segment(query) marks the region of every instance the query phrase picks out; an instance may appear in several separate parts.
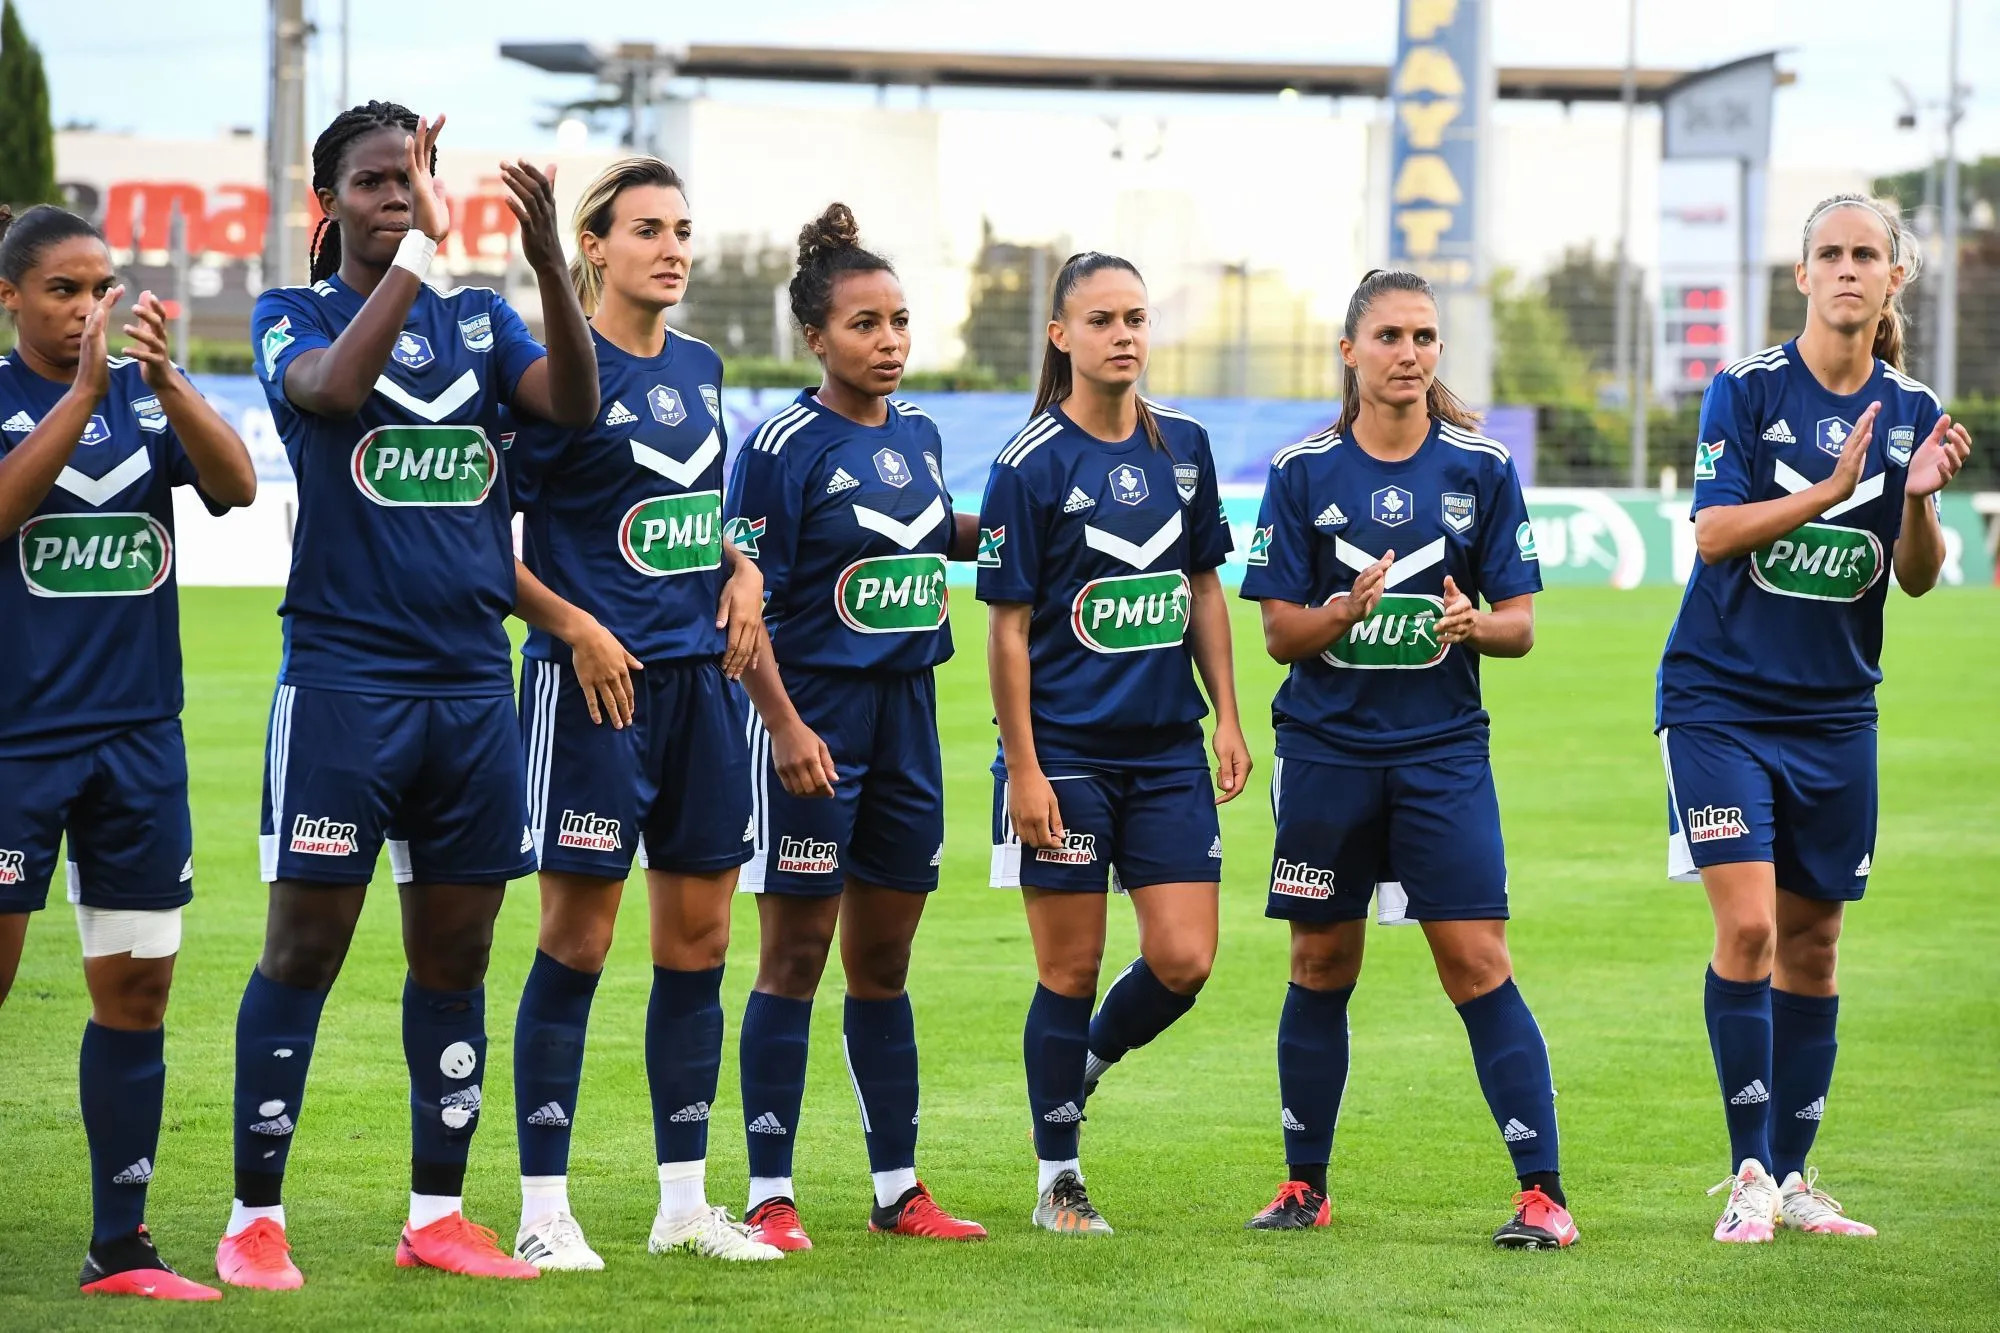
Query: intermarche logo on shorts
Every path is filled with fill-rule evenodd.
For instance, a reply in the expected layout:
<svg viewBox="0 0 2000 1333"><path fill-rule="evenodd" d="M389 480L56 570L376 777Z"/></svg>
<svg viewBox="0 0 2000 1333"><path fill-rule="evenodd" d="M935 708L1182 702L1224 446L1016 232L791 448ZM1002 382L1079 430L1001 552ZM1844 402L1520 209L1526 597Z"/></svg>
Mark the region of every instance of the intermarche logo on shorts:
<svg viewBox="0 0 2000 1333"><path fill-rule="evenodd" d="M619 549L627 564L641 574L658 577L719 568L722 556L723 521L720 491L712 490L646 499L631 507L620 522L618 534Z"/></svg>
<svg viewBox="0 0 2000 1333"><path fill-rule="evenodd" d="M1335 876L1333 871L1313 867L1302 861L1291 861L1280 858L1277 862L1270 888L1276 894L1323 901L1334 894Z"/></svg>
<svg viewBox="0 0 2000 1333"><path fill-rule="evenodd" d="M592 812L578 812L566 809L562 814L557 842L558 846L604 852L619 851L622 847L621 820L602 817Z"/></svg>
<svg viewBox="0 0 2000 1333"><path fill-rule="evenodd" d="M1159 573L1119 576L1090 581L1081 588L1072 603L1071 624L1077 639L1094 652L1110 654L1152 650L1181 644L1188 628L1192 593L1186 575L1178 570Z"/></svg>
<svg viewBox="0 0 2000 1333"><path fill-rule="evenodd" d="M1691 808L1687 811L1686 826L1689 843L1703 843L1747 836L1749 831L1740 807L1719 807L1711 805L1700 808Z"/></svg>
<svg viewBox="0 0 2000 1333"><path fill-rule="evenodd" d="M835 841L785 836L780 839L777 868L781 872L808 874L822 874L838 871L838 845Z"/></svg>
<svg viewBox="0 0 2000 1333"><path fill-rule="evenodd" d="M1372 612L1324 651L1321 658L1333 666L1361 669L1424 669L1442 661L1450 646L1438 640L1435 627L1443 612L1443 599L1429 594L1383 594Z"/></svg>
<svg viewBox="0 0 2000 1333"><path fill-rule="evenodd" d="M1055 848L1038 848L1035 853L1035 860L1043 862L1073 865L1088 865L1096 861L1095 834L1069 830L1064 835L1061 845Z"/></svg>
<svg viewBox="0 0 2000 1333"><path fill-rule="evenodd" d="M350 466L356 486L374 503L387 507L474 507L485 501L498 475L498 454L481 428L462 426L404 426L381 427L365 435L355 446Z"/></svg>
<svg viewBox="0 0 2000 1333"><path fill-rule="evenodd" d="M945 559L940 555L927 554L870 558L850 564L841 574L835 587L835 605L842 622L855 631L867 634L894 634L933 631L943 624L948 611Z"/></svg>
<svg viewBox="0 0 2000 1333"><path fill-rule="evenodd" d="M317 818L301 814L296 815L288 847L295 854L330 856L348 856L356 853L358 826L354 823L322 817Z"/></svg>
<svg viewBox="0 0 2000 1333"><path fill-rule="evenodd" d="M0 885L8 885L20 883L24 877L24 853L20 850L0 849Z"/></svg>
<svg viewBox="0 0 2000 1333"><path fill-rule="evenodd" d="M1831 524L1809 523L1751 554L1751 573L1755 583L1767 591L1784 596L1823 601L1850 603L1860 600L1880 577L1884 565L1880 540L1873 532Z"/></svg>
<svg viewBox="0 0 2000 1333"><path fill-rule="evenodd" d="M173 545L165 526L149 515L137 512L46 515L31 519L18 530L19 564L30 593L43 597L132 596L150 594L164 583L172 569Z"/></svg>

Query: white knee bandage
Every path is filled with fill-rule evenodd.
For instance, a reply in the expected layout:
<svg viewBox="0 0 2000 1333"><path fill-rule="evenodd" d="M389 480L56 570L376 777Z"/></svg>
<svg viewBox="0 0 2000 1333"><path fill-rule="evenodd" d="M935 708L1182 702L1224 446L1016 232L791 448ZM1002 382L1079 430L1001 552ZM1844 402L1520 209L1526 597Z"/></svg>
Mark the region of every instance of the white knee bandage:
<svg viewBox="0 0 2000 1333"><path fill-rule="evenodd" d="M135 958L164 958L178 954L182 932L182 907L154 910L102 909L77 903L75 910L83 956L89 958L128 953Z"/></svg>

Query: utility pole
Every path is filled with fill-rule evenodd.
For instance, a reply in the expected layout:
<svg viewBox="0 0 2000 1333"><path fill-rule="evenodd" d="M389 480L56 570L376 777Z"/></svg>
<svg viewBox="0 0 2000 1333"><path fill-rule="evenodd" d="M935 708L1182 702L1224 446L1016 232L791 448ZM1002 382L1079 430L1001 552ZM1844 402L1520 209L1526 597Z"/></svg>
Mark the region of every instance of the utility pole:
<svg viewBox="0 0 2000 1333"><path fill-rule="evenodd" d="M1956 395L1960 196L1960 175L1956 149L1956 129L1964 110L1964 92L1959 80L1960 0L1950 0L1947 97L1945 103L1945 125L1941 220L1940 289L1936 313L1936 366L1932 373L1932 386L1941 401L1949 407Z"/></svg>
<svg viewBox="0 0 2000 1333"><path fill-rule="evenodd" d="M304 130L306 49L311 30L304 17L303 0L270 0L270 74L266 134L266 185L270 199L263 259L263 282L267 287L297 282L305 276L309 183Z"/></svg>

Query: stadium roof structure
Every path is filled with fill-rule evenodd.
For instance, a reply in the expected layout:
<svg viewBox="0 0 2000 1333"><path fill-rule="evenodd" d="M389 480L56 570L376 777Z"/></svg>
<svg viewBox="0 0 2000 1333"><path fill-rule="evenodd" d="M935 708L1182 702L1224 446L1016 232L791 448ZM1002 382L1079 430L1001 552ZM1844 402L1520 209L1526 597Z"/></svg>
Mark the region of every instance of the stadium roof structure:
<svg viewBox="0 0 2000 1333"><path fill-rule="evenodd" d="M671 49L647 43L604 45L576 43L502 43L500 55L549 72L595 76L619 83L635 76L849 84L866 86L973 87L1051 91L1153 92L1223 95L1296 94L1303 96L1386 97L1390 71L1387 65L1115 58L760 46L692 45ZM1620 101L1623 68L1503 66L1497 70L1498 97L1505 99L1566 103ZM1638 69L1634 80L1637 101L1655 102L1694 70ZM1790 83L1792 75L1780 73L1780 83Z"/></svg>

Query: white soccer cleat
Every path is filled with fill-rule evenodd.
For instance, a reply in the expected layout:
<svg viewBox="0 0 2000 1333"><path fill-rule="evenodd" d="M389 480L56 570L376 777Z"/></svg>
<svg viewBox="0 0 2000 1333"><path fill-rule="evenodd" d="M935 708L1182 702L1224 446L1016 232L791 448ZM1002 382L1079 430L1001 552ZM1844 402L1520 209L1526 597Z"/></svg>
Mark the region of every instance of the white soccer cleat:
<svg viewBox="0 0 2000 1333"><path fill-rule="evenodd" d="M1810 1168L1803 1178L1796 1172L1789 1173L1780 1187L1779 1225L1808 1233L1870 1237L1878 1234L1873 1227L1846 1217L1841 1204L1817 1187L1818 1171Z"/></svg>
<svg viewBox="0 0 2000 1333"><path fill-rule="evenodd" d="M602 1271L605 1266L601 1257L590 1248L576 1219L568 1212L559 1212L522 1227L517 1234L515 1257L532 1265L540 1271Z"/></svg>
<svg viewBox="0 0 2000 1333"><path fill-rule="evenodd" d="M1714 1240L1731 1243L1762 1243L1774 1240L1779 1204L1778 1184L1755 1158L1745 1158L1738 1172L1707 1191L1710 1195L1729 1189L1728 1202L1714 1232Z"/></svg>
<svg viewBox="0 0 2000 1333"><path fill-rule="evenodd" d="M673 1218L657 1213L648 1241L649 1252L656 1254L678 1252L731 1261L777 1260L783 1257L783 1251L751 1238L747 1227L731 1220L725 1207L717 1206Z"/></svg>

